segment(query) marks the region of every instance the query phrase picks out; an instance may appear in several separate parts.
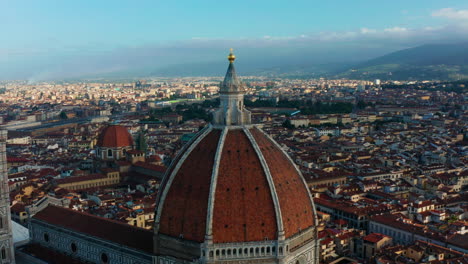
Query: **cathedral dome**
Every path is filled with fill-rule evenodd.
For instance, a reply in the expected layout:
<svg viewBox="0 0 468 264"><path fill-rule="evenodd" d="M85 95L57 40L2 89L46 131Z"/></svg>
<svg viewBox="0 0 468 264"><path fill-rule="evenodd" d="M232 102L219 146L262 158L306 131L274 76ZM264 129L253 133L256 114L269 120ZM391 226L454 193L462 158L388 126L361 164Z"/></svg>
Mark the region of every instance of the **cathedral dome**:
<svg viewBox="0 0 468 264"><path fill-rule="evenodd" d="M213 113L213 122L201 131L179 152L166 172L158 193L154 223L154 251L162 264L173 259L196 260L200 263L217 263L219 260L274 263L318 263L317 218L311 194L299 170L290 158L273 139L256 126L251 124L251 114L243 104L245 90L234 69L234 55L231 50L228 70L219 90L220 98L220 108Z"/></svg>
<svg viewBox="0 0 468 264"><path fill-rule="evenodd" d="M111 148L128 147L133 145L133 141L132 137L126 128L122 126L118 125L110 125L102 130L98 138L97 145L98 147Z"/></svg>
<svg viewBox="0 0 468 264"><path fill-rule="evenodd" d="M260 262L279 263L317 263L318 252L317 233L317 219L313 200L301 173L290 158L273 139L256 126L251 124L251 115L243 103L245 91L236 75L233 64L234 56L231 51L228 70L220 88L220 108L213 114L213 122L201 131L179 152L166 172L159 191L156 206L154 230L155 234L154 243L155 253L163 260L168 256L179 259L198 260L202 263L214 263L219 260L240 260L249 262L253 257Z"/></svg>
<svg viewBox="0 0 468 264"><path fill-rule="evenodd" d="M221 128L207 127L176 159L163 183L163 193L159 202L156 221L159 226L158 233L166 235L202 243L208 238L214 243L231 243L286 239L314 226L314 211L310 195L301 175L287 155L280 148L276 142L255 126L248 127L229 127Z"/></svg>

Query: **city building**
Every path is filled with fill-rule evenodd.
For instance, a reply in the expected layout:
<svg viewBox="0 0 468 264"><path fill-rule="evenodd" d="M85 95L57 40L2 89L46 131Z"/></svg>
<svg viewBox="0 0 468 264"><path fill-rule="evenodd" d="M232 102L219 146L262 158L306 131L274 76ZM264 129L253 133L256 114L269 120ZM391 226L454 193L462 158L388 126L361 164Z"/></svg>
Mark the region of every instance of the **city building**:
<svg viewBox="0 0 468 264"><path fill-rule="evenodd" d="M100 134L96 146L96 155L100 160L107 161L113 161L125 158L125 151L133 149L133 138L125 127L117 125L110 125L103 130Z"/></svg>
<svg viewBox="0 0 468 264"><path fill-rule="evenodd" d="M372 233L362 238L362 243L362 257L365 258L369 258L373 256L384 247L392 244L392 238L388 236L382 234L376 233Z"/></svg>
<svg viewBox="0 0 468 264"><path fill-rule="evenodd" d="M80 176L68 177L61 179L56 180L57 186L58 187L74 191L105 186L109 186L114 185L119 183L121 179L119 171L107 168L102 169L103 173L86 175Z"/></svg>
<svg viewBox="0 0 468 264"><path fill-rule="evenodd" d="M166 173L157 197L153 232L88 214L50 205L33 216L30 225L32 245L28 250L37 256L61 258L63 263L87 262L104 264L143 263L173 264L180 263L228 263L233 261L251 263L317 264L319 259L317 230L318 222L313 199L299 169L275 141L258 127L251 124L250 112L243 105L244 90L242 84L236 75L233 62L236 57L231 53L228 57L230 64L220 91L221 97L221 108L214 115L214 121L191 139L176 156ZM132 144L131 138L119 128L113 127L115 140L107 145L107 136L98 140L98 156L105 159L122 157L120 150Z"/></svg>

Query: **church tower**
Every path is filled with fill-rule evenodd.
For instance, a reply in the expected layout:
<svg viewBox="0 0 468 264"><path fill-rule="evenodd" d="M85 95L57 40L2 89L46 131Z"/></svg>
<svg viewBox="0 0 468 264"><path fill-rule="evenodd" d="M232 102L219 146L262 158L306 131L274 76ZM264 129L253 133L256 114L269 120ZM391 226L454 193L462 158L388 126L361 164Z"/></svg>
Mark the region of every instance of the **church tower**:
<svg viewBox="0 0 468 264"><path fill-rule="evenodd" d="M12 235L11 218L9 195L8 177L7 172L6 152L6 148L7 130L0 130L0 176L1 180L0 197L0 264L15 264L13 241Z"/></svg>
<svg viewBox="0 0 468 264"><path fill-rule="evenodd" d="M220 88L220 109L214 113L213 124L216 125L245 125L251 123L251 115L250 111L246 110L243 102L245 91L244 85L241 82L237 77L234 65L235 57L231 48L231 51L228 57L229 63L228 69Z"/></svg>
<svg viewBox="0 0 468 264"><path fill-rule="evenodd" d="M159 191L156 204L154 234L154 245L155 263L162 264L195 263L218 264L247 263L318 264L317 215L311 195L300 171L288 155L281 148L278 143L258 127L251 124L251 114L243 105L245 90L243 85L237 77L234 66L235 57L231 50L228 69L220 90L220 109L214 113L213 123L203 129L179 152L166 172Z"/></svg>

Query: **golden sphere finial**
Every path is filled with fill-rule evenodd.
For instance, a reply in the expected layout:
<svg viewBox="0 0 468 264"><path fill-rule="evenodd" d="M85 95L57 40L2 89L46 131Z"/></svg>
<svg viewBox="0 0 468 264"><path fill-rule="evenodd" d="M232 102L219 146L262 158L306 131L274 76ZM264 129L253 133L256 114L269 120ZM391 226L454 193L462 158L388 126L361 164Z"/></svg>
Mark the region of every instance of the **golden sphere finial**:
<svg viewBox="0 0 468 264"><path fill-rule="evenodd" d="M230 63L234 62L235 58L236 58L234 54L233 55L233 50L234 49L230 48L230 54L228 55L228 59Z"/></svg>

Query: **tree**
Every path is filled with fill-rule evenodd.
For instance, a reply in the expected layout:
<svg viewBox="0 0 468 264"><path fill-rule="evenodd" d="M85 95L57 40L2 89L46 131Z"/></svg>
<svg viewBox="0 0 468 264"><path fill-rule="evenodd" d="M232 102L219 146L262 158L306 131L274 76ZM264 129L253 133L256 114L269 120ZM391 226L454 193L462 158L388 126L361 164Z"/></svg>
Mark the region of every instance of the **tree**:
<svg viewBox="0 0 468 264"><path fill-rule="evenodd" d="M283 127L290 129L295 128L295 127L291 122L289 119L286 119L282 124Z"/></svg>
<svg viewBox="0 0 468 264"><path fill-rule="evenodd" d="M137 136L136 142L136 146L137 150L144 152L146 154L147 149L147 145L146 138L143 132L141 131L140 131Z"/></svg>
<svg viewBox="0 0 468 264"><path fill-rule="evenodd" d="M449 222L447 223L452 223L457 221L458 219L456 215L450 215L452 216L448 217L447 221Z"/></svg>
<svg viewBox="0 0 468 264"><path fill-rule="evenodd" d="M357 104L357 108L360 109L364 109L367 105L363 100L359 100Z"/></svg>
<svg viewBox="0 0 468 264"><path fill-rule="evenodd" d="M61 111L59 115L60 118L66 120L64 119L68 119L68 117L65 111Z"/></svg>

